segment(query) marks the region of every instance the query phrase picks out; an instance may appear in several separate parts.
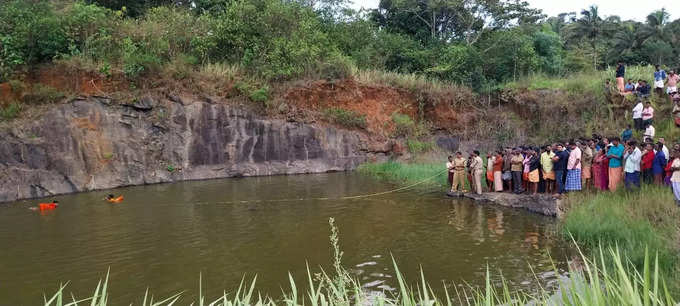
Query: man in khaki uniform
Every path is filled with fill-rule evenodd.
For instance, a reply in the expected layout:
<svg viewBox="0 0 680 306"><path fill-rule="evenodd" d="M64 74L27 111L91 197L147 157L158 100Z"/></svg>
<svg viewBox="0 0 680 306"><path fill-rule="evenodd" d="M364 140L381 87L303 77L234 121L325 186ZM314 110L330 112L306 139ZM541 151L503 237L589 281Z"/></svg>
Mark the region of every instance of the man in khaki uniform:
<svg viewBox="0 0 680 306"><path fill-rule="evenodd" d="M460 187L461 192L468 192L465 189L465 158L463 158L463 153L456 152L456 157L453 161L453 183L451 186L451 192L458 192L458 187Z"/></svg>
<svg viewBox="0 0 680 306"><path fill-rule="evenodd" d="M472 176L471 186L474 186L473 191L478 194L482 194L482 189L481 180L483 173L483 159L479 156L480 152L476 150L471 153L472 161L470 165Z"/></svg>

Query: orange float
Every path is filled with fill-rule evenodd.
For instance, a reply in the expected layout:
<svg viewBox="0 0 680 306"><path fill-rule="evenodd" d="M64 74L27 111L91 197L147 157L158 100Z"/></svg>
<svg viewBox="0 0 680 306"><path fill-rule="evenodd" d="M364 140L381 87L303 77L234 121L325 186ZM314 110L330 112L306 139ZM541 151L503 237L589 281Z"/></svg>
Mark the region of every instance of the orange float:
<svg viewBox="0 0 680 306"><path fill-rule="evenodd" d="M48 210L52 210L57 208L58 207L58 203L52 202L54 203L39 203L38 207L40 211Z"/></svg>
<svg viewBox="0 0 680 306"><path fill-rule="evenodd" d="M116 198L112 198L106 200L110 203L121 203L124 199L124 197L122 195Z"/></svg>

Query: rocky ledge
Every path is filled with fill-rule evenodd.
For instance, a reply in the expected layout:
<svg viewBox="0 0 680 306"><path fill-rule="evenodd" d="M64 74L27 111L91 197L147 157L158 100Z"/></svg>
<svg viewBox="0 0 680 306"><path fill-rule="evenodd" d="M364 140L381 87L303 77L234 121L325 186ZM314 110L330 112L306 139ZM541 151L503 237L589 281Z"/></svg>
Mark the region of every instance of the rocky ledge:
<svg viewBox="0 0 680 306"><path fill-rule="evenodd" d="M558 217L562 215L562 201L551 196L552 195L540 194L535 195L525 194L519 194L493 192L489 193L484 193L480 195L472 193L448 193L447 195L451 197L465 197L480 202L485 202L507 207L516 208L522 208L532 212L549 216Z"/></svg>
<svg viewBox="0 0 680 306"><path fill-rule="evenodd" d="M104 97L85 97L52 107L36 120L18 120L0 129L0 202L125 186L191 180L246 176L328 172L351 170L367 160L378 161L390 154L390 143L385 140L377 141L361 131L347 130L324 124L310 124L267 118L225 102L168 96L164 98L150 97L127 103Z"/></svg>

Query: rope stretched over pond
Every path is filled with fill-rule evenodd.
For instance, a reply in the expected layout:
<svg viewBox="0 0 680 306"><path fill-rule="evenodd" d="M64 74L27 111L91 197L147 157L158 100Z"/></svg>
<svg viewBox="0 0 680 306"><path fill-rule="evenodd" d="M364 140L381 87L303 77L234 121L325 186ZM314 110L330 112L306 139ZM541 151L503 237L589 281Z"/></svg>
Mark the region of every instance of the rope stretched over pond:
<svg viewBox="0 0 680 306"><path fill-rule="evenodd" d="M329 197L301 198L276 199L268 200L243 200L231 201L209 202L199 202L195 203L196 205L217 204L236 204L259 203L287 202L304 201L312 201L335 200L346 200L366 198L384 195L409 189L422 184L439 176L443 173L449 169L444 169L436 174L427 178L410 185L405 186L391 190L375 193L361 195L338 197L333 198Z"/></svg>

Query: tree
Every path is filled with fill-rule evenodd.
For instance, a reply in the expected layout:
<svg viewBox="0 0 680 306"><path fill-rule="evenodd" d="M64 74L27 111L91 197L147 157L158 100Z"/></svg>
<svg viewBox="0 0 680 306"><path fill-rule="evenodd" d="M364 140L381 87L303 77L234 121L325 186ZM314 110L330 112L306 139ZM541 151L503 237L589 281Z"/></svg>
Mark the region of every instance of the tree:
<svg viewBox="0 0 680 306"><path fill-rule="evenodd" d="M670 18L670 14L663 8L653 12L647 16L645 25L641 29L640 33L644 39L643 43L652 39L661 40L665 40L668 38L668 34L665 30Z"/></svg>
<svg viewBox="0 0 680 306"><path fill-rule="evenodd" d="M609 23L616 22L616 18L605 21L600 17L598 7L594 5L589 7L589 9L585 9L581 11L581 18L577 19L572 25L571 29L570 38L576 40L586 40L592 48L593 54L593 65L596 69L598 65L597 61L599 56L597 45L599 39L605 34L607 29L606 25Z"/></svg>
<svg viewBox="0 0 680 306"><path fill-rule="evenodd" d="M378 8L371 12L371 17L378 25L391 31L412 36L424 43L449 43L455 41L462 41L469 45L475 44L483 35L489 32L508 28L515 25L537 22L542 16L540 10L530 8L525 1L515 0L381 0Z"/></svg>

